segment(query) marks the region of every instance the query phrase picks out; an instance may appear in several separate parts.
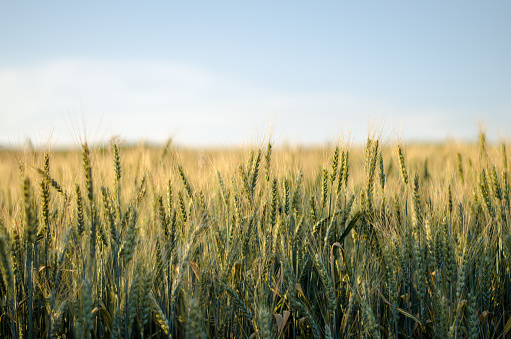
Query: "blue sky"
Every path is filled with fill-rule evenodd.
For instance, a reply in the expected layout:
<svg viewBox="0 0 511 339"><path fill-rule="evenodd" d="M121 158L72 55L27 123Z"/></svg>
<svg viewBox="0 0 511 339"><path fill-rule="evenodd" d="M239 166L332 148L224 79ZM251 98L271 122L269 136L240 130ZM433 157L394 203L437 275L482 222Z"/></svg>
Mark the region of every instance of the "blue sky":
<svg viewBox="0 0 511 339"><path fill-rule="evenodd" d="M319 144L348 136L355 142L364 140L372 128L388 139L423 140L470 139L476 136L479 122L483 124L491 138L510 138L511 131L511 1L418 1L254 2L154 2L110 1L25 3L0 0L0 146L22 144L28 136L37 144L77 145L83 137L98 142L117 135L128 141L144 140L161 143L171 137L178 143L194 146L231 146L265 139L270 132L277 143Z"/></svg>

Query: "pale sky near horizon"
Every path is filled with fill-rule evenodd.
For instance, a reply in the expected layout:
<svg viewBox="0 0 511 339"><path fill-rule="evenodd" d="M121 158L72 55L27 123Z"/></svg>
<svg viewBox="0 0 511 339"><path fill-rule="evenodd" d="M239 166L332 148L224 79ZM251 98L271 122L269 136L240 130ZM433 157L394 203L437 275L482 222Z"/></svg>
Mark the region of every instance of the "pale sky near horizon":
<svg viewBox="0 0 511 339"><path fill-rule="evenodd" d="M37 145L78 145L82 138L98 143L116 135L129 142L141 140L163 143L171 136L176 143L193 146L230 146L266 139L270 133L276 143L320 144L349 136L353 142L364 141L370 129L374 129L388 139L400 138L409 141L467 140L476 138L479 123L483 124L490 139L511 138L511 1L334 1L330 2L238 1L182 1L178 2L90 1L82 3L65 1L21 2L0 0L0 146L5 147L22 144L28 137Z"/></svg>

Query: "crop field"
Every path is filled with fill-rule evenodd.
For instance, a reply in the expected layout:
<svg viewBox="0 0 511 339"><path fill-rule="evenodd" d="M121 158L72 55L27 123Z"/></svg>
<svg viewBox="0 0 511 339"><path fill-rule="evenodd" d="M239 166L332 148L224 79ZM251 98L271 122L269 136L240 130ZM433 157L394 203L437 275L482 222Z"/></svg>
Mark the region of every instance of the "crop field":
<svg viewBox="0 0 511 339"><path fill-rule="evenodd" d="M322 148L273 147L271 142L231 149L192 150L168 144L164 147L128 146L114 140L106 146L92 147L85 142L80 150L1 150L0 157L0 338L411 338L507 338L511 328L511 225L508 151L505 142L489 143L482 132L475 143L412 144L368 138L362 147L343 142Z"/></svg>

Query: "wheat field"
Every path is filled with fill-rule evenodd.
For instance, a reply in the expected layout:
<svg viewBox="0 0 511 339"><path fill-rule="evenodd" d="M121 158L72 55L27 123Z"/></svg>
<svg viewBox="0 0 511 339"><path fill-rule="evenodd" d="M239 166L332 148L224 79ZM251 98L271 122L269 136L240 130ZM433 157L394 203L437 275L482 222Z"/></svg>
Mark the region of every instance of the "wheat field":
<svg viewBox="0 0 511 339"><path fill-rule="evenodd" d="M506 142L488 143L483 132L476 143L415 144L384 142L373 136L361 148L342 142L323 148L272 147L272 142L235 149L190 150L168 144L164 147L128 146L114 140L107 146L91 147L84 143L81 150L4 150L0 152L0 338L442 338L505 338L511 328L511 236L510 191Z"/></svg>

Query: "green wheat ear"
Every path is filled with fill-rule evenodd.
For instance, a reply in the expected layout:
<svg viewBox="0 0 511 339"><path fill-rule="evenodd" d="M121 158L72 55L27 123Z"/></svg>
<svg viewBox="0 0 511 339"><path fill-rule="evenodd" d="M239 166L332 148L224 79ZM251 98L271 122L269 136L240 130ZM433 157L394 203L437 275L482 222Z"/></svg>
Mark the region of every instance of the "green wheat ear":
<svg viewBox="0 0 511 339"><path fill-rule="evenodd" d="M14 276L10 257L9 252L10 252L7 240L4 236L0 236L0 271L4 280L5 285L7 289L8 295L13 296L14 288Z"/></svg>
<svg viewBox="0 0 511 339"><path fill-rule="evenodd" d="M92 313L92 293L91 284L87 278L83 283L80 294L80 308L79 323L81 327L83 338L90 338L93 324Z"/></svg>
<svg viewBox="0 0 511 339"><path fill-rule="evenodd" d="M331 174L330 181L330 185L333 186L333 184L337 177L337 174L339 162L339 148L340 147L336 146L333 157L332 161Z"/></svg>
<svg viewBox="0 0 511 339"><path fill-rule="evenodd" d="M320 254L316 254L314 258L314 262L317 270L320 276L322 282L326 290L326 292L330 310L333 314L335 312L337 305L334 287L330 276L327 272L325 267L319 255Z"/></svg>
<svg viewBox="0 0 511 339"><path fill-rule="evenodd" d="M83 164L85 176L87 192L87 196L90 202L93 200L93 189L92 172L90 156L90 151L86 142L84 145L83 143Z"/></svg>
<svg viewBox="0 0 511 339"><path fill-rule="evenodd" d="M267 182L269 182L270 181L271 173L270 174L271 164L272 146L271 142L269 141L267 145L267 148L265 156L265 177Z"/></svg>
<svg viewBox="0 0 511 339"><path fill-rule="evenodd" d="M422 213L421 198L419 188L419 178L417 174L416 174L414 178L413 198L414 210L414 214L416 222L416 225L419 230L421 230L423 225L423 218Z"/></svg>
<svg viewBox="0 0 511 339"><path fill-rule="evenodd" d="M84 225L84 221L83 202L80 188L78 184L75 185L76 201L76 214L78 233L79 237L80 235L81 237L85 230Z"/></svg>
<svg viewBox="0 0 511 339"><path fill-rule="evenodd" d="M150 293L149 297L150 299L150 308L152 312L155 323L161 328L166 335L169 335L169 324L167 320L167 318L164 313L153 294L154 293Z"/></svg>
<svg viewBox="0 0 511 339"><path fill-rule="evenodd" d="M193 192L188 180L181 165L178 165L177 169L183 185L190 199L193 199Z"/></svg>
<svg viewBox="0 0 511 339"><path fill-rule="evenodd" d="M386 177L384 171L384 165L383 160L382 153L380 150L379 157L379 173L380 185L382 189L382 191L384 191L385 185L385 179Z"/></svg>
<svg viewBox="0 0 511 339"><path fill-rule="evenodd" d="M346 150L345 154L345 159L343 169L343 180L345 187L345 189L347 189L349 174L349 152L350 151Z"/></svg>
<svg viewBox="0 0 511 339"><path fill-rule="evenodd" d="M400 145L398 143L397 147L398 157L400 165L401 172L401 176L404 184L407 185L408 183L408 174L406 168L404 156Z"/></svg>
<svg viewBox="0 0 511 339"><path fill-rule="evenodd" d="M189 306L188 332L187 338L194 338L201 339L206 338L206 334L205 334L203 329L200 309L198 303L195 299L191 299Z"/></svg>
<svg viewBox="0 0 511 339"><path fill-rule="evenodd" d="M270 313L265 309L262 309L259 313L259 321L260 335L261 339L270 339L272 338L272 334L271 325L272 317Z"/></svg>
<svg viewBox="0 0 511 339"><path fill-rule="evenodd" d="M327 169L323 169L322 189L321 200L321 209L324 210L327 201L328 189L328 171Z"/></svg>
<svg viewBox="0 0 511 339"><path fill-rule="evenodd" d="M23 195L24 199L23 201L25 221L25 238L27 242L31 244L35 242L36 226L37 228L35 217L36 219L33 209L33 194L29 178L25 178L23 182Z"/></svg>

